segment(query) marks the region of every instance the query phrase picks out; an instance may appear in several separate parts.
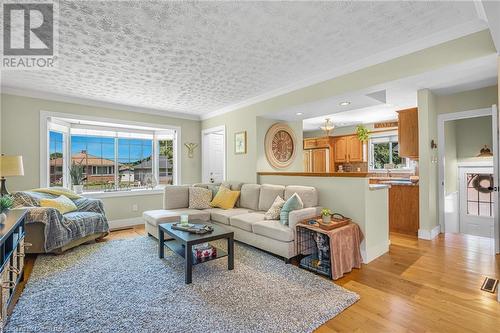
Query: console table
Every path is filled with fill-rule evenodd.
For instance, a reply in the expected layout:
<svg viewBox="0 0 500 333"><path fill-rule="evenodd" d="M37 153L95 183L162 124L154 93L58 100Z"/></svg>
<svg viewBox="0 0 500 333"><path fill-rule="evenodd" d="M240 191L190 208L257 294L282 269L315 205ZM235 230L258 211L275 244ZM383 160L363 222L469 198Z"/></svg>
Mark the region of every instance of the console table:
<svg viewBox="0 0 500 333"><path fill-rule="evenodd" d="M11 209L6 214L7 218L0 226L0 313L0 331L3 331L3 328L8 318L8 310L20 281L23 280L25 252L25 244L24 240L25 236L25 221L26 209Z"/></svg>

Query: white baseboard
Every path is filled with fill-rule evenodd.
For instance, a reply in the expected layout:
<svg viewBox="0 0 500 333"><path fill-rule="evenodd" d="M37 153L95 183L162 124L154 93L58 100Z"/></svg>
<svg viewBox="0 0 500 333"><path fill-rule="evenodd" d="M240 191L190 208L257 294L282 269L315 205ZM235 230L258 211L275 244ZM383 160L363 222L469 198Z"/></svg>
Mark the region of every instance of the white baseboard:
<svg viewBox="0 0 500 333"><path fill-rule="evenodd" d="M419 229L418 232L418 238L420 239L431 240L435 238L439 235L440 231L440 225L436 226L430 230L426 229Z"/></svg>
<svg viewBox="0 0 500 333"><path fill-rule="evenodd" d="M362 259L364 264L367 264L372 261L381 256L389 251L389 241L386 245L382 244L377 246L370 247L369 249L365 250L361 250Z"/></svg>
<svg viewBox="0 0 500 333"><path fill-rule="evenodd" d="M120 219L109 221L108 222L110 229L110 230L114 230L126 228L131 227L136 225L140 225L144 224L144 220L140 217L133 217L135 218Z"/></svg>

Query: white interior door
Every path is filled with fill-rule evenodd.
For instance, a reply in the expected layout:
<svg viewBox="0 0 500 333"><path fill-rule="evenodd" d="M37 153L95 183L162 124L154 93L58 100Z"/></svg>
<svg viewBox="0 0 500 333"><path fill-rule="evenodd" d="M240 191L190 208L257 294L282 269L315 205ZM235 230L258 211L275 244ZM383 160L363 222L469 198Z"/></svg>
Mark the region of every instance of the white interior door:
<svg viewBox="0 0 500 333"><path fill-rule="evenodd" d="M500 203L499 196L499 183L498 185L500 168L499 157L499 130L500 126L499 123L500 119L497 106L493 104L492 109L492 138L493 148L492 146L494 163L493 167L494 197L494 203L495 210L493 227L494 231L495 245L495 253L500 253L500 239L499 216L500 212L499 201ZM499 296L500 298L500 291Z"/></svg>
<svg viewBox="0 0 500 333"><path fill-rule="evenodd" d="M225 130L219 130L208 131L203 133L203 182L221 182L225 180Z"/></svg>
<svg viewBox="0 0 500 333"><path fill-rule="evenodd" d="M488 187L493 187L493 167L460 167L460 233L490 238L494 238L494 217L498 215L495 210L494 199L499 193L487 190Z"/></svg>

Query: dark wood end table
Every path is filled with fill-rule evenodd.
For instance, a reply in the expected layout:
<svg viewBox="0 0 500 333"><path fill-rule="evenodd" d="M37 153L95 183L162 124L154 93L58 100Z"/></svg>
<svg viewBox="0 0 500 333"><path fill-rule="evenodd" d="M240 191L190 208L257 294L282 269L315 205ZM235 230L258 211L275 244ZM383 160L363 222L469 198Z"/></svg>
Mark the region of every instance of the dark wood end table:
<svg viewBox="0 0 500 333"><path fill-rule="evenodd" d="M211 224L214 230L212 232L204 234L193 234L185 231L173 229L172 226L173 223L166 223L158 225L159 235L159 258L164 258L164 248L165 246L185 259L185 283L189 285L192 281L192 266L224 257L228 256L228 270L234 270L234 233L220 226ZM227 253L223 250L217 247L217 254L215 257L199 260L193 260L192 246L194 245L221 239L227 239L228 250ZM201 224L207 224L205 221L190 221L190 223ZM165 233L173 238L169 240L165 240Z"/></svg>

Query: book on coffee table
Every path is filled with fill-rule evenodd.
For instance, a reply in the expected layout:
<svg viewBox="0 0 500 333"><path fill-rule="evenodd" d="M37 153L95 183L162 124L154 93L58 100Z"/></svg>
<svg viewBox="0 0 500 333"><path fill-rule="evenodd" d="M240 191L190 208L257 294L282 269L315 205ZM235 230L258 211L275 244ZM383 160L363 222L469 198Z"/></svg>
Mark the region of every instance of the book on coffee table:
<svg viewBox="0 0 500 333"><path fill-rule="evenodd" d="M190 233L199 234L203 234L208 233L213 231L213 229L211 226L204 224L189 224L175 223L173 224L172 225L172 229L186 231Z"/></svg>
<svg viewBox="0 0 500 333"><path fill-rule="evenodd" d="M194 258L196 260L200 260L208 258L216 257L217 255L217 248L208 243L204 243L200 244L194 245L192 249Z"/></svg>

